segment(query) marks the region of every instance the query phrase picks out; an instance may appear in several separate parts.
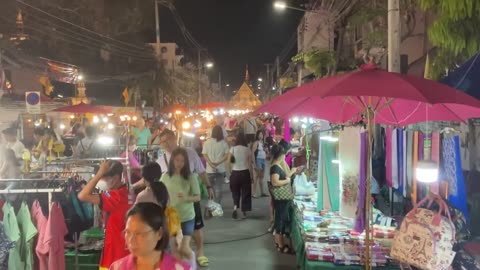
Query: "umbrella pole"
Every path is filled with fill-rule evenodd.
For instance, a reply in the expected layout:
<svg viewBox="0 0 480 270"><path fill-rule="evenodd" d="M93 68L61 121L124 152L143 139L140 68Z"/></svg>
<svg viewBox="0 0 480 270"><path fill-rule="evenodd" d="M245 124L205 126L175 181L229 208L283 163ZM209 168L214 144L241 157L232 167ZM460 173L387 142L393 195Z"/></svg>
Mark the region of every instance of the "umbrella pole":
<svg viewBox="0 0 480 270"><path fill-rule="evenodd" d="M371 165L373 140L374 112L369 106L366 110L367 118L367 133L368 137L367 150L367 166L366 171L365 202L365 221L366 225L365 242L365 270L371 270L371 252L370 248L371 222L371 181L372 171Z"/></svg>

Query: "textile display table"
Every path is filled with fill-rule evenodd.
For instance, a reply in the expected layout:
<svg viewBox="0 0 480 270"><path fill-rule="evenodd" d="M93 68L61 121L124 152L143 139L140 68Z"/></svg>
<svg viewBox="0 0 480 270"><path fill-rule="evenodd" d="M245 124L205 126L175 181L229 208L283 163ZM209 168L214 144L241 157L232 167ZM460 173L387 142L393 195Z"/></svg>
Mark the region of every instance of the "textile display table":
<svg viewBox="0 0 480 270"><path fill-rule="evenodd" d="M307 259L306 248L305 233L303 228L302 219L299 214L301 210L300 211L294 203L290 209L291 223L291 229L290 234L292 242L293 247L296 253L296 257L298 268L303 270L330 269L353 270L359 270L363 269L363 266L357 265L339 265L332 262L324 261L315 261ZM385 270L396 270L401 269L395 265L388 265L386 266L378 267L374 267L374 269Z"/></svg>

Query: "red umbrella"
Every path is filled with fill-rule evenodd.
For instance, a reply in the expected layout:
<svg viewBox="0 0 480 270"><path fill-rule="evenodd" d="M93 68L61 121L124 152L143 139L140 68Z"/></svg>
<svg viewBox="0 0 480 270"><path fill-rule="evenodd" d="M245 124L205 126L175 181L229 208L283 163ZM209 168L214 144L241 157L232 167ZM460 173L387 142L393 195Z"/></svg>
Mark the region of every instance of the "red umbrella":
<svg viewBox="0 0 480 270"><path fill-rule="evenodd" d="M273 99L257 110L257 112L267 112L283 116L303 116L324 119L334 123L342 123L358 120L365 116L365 109L369 107L375 115L375 122L385 124L403 126L423 121L463 121L480 116L480 101L462 92L440 83L422 78L383 71L378 69L371 69L358 71L347 74L321 79L292 90Z"/></svg>
<svg viewBox="0 0 480 270"><path fill-rule="evenodd" d="M111 109L108 109L102 106L97 106L86 104L82 102L82 103L75 105L60 107L54 110L54 111L61 112L65 112L79 114L87 113L102 114L108 114L112 112Z"/></svg>
<svg viewBox="0 0 480 270"><path fill-rule="evenodd" d="M211 103L202 104L194 106L194 109L202 110L203 109L209 109L224 108L228 107L228 105L224 103L215 102L211 102Z"/></svg>

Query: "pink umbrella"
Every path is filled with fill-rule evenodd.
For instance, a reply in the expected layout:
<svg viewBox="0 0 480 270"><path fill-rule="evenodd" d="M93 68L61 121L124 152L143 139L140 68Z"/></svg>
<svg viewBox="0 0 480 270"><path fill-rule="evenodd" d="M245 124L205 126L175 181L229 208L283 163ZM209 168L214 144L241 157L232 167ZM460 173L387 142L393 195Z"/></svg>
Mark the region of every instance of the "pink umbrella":
<svg viewBox="0 0 480 270"><path fill-rule="evenodd" d="M333 123L344 123L365 118L365 111L368 107L374 114L376 123L403 126L424 121L463 121L480 116L480 101L453 88L433 81L417 77L388 72L376 69L368 69L318 80L295 89L273 99L258 109L258 113L267 112L286 117L297 116L313 117L327 120Z"/></svg>

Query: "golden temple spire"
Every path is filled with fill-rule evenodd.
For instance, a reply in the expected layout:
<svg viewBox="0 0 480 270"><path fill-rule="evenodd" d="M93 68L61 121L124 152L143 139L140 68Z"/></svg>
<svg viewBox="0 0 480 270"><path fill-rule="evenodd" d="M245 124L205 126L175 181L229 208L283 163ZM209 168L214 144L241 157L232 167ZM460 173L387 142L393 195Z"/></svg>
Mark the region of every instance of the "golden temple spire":
<svg viewBox="0 0 480 270"><path fill-rule="evenodd" d="M246 66L245 78L245 82L247 82L248 84L249 80L249 77L248 64Z"/></svg>

